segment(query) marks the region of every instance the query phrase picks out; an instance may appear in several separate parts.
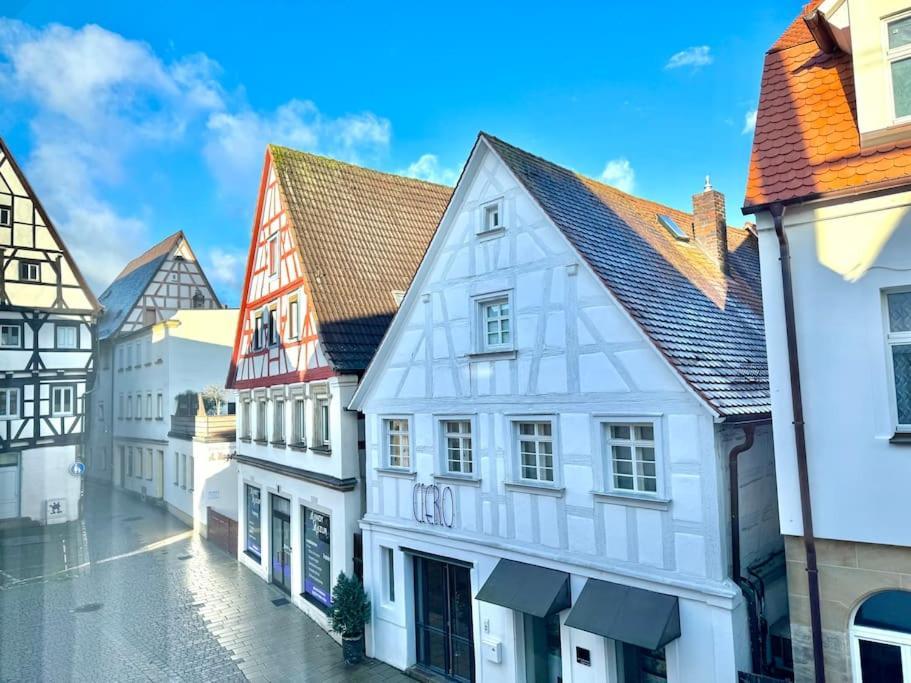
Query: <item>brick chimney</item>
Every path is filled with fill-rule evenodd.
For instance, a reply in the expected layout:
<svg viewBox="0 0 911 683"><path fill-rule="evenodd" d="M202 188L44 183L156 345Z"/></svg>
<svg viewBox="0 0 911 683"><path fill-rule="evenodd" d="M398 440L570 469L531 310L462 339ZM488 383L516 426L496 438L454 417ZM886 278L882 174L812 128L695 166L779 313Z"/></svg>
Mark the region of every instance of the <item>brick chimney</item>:
<svg viewBox="0 0 911 683"><path fill-rule="evenodd" d="M718 266L721 271L727 273L727 231L725 201L724 195L712 188L709 177L707 175L704 192L692 196L694 224L694 234L696 241L702 249Z"/></svg>

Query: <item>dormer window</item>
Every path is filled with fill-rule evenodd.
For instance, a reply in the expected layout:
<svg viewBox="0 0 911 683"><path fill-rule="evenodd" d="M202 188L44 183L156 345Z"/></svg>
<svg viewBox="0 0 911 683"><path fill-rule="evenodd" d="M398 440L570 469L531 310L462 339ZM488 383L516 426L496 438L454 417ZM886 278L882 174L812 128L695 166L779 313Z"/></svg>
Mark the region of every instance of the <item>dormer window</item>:
<svg viewBox="0 0 911 683"><path fill-rule="evenodd" d="M907 14L891 21L886 24L887 41L887 51L886 55L889 66L893 105L894 117L897 121L911 118L911 15Z"/></svg>
<svg viewBox="0 0 911 683"><path fill-rule="evenodd" d="M485 234L494 233L500 231L504 228L503 209L502 199L482 205L481 210L481 221L479 234Z"/></svg>
<svg viewBox="0 0 911 683"><path fill-rule="evenodd" d="M0 206L0 226L7 227L11 226L11 207L3 205L4 206Z"/></svg>

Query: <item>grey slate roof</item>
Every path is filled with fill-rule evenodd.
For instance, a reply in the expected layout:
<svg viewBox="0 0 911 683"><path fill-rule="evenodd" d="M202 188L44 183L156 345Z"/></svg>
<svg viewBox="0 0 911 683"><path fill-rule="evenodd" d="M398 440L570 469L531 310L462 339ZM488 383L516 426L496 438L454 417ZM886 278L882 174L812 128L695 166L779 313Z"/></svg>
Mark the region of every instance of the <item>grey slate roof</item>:
<svg viewBox="0 0 911 683"><path fill-rule="evenodd" d="M369 364L397 309L393 292L407 289L451 196L452 189L441 185L376 171L276 145L269 145L283 202L288 211L317 317L320 341L330 363L337 371L362 371Z"/></svg>
<svg viewBox="0 0 911 683"><path fill-rule="evenodd" d="M98 324L97 332L99 340L104 340L118 331L141 295L146 289L157 271L167 258L172 249L183 237L183 233L178 231L155 245L138 257L129 262L117 277L99 297L99 301L104 310Z"/></svg>
<svg viewBox="0 0 911 683"><path fill-rule="evenodd" d="M691 231L692 215L632 196L539 158L485 133L480 134L487 141L676 370L700 396L723 416L770 414L770 400L761 296L757 240L745 230L728 229L729 273L726 277L695 243L675 240L657 220L658 213L668 214L685 230Z"/></svg>

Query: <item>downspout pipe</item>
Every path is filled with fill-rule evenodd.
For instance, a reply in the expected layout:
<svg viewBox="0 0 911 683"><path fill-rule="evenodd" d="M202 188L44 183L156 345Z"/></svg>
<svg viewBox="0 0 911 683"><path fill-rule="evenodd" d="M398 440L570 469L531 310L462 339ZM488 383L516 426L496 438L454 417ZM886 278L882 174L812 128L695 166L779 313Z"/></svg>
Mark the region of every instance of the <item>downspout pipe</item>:
<svg viewBox="0 0 911 683"><path fill-rule="evenodd" d="M732 577L742 591L747 602L748 620L751 648L752 669L756 673L763 673L763 645L758 622L759 616L758 603L754 588L750 581L742 576L740 542L739 497L739 481L738 458L741 454L751 449L754 443L755 426L747 423L743 428L745 437L744 441L734 446L729 453L729 486L731 533Z"/></svg>
<svg viewBox="0 0 911 683"><path fill-rule="evenodd" d="M804 544L806 559L814 670L816 683L826 683L820 608L820 594L817 561L810 492L804 418L800 377L789 243L783 227L784 204L777 203L770 206L775 232L778 238L788 357L796 457L797 461Z"/></svg>

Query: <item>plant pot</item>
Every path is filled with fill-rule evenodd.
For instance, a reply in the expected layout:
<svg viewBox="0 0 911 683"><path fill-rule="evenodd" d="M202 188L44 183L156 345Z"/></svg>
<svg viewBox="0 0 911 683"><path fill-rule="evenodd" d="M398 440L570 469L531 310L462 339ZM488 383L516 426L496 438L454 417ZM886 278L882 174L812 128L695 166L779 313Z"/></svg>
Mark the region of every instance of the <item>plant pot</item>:
<svg viewBox="0 0 911 683"><path fill-rule="evenodd" d="M364 658L365 645L364 644L364 635L362 633L355 636L342 635L342 648L343 658L346 664L351 665L359 664Z"/></svg>

